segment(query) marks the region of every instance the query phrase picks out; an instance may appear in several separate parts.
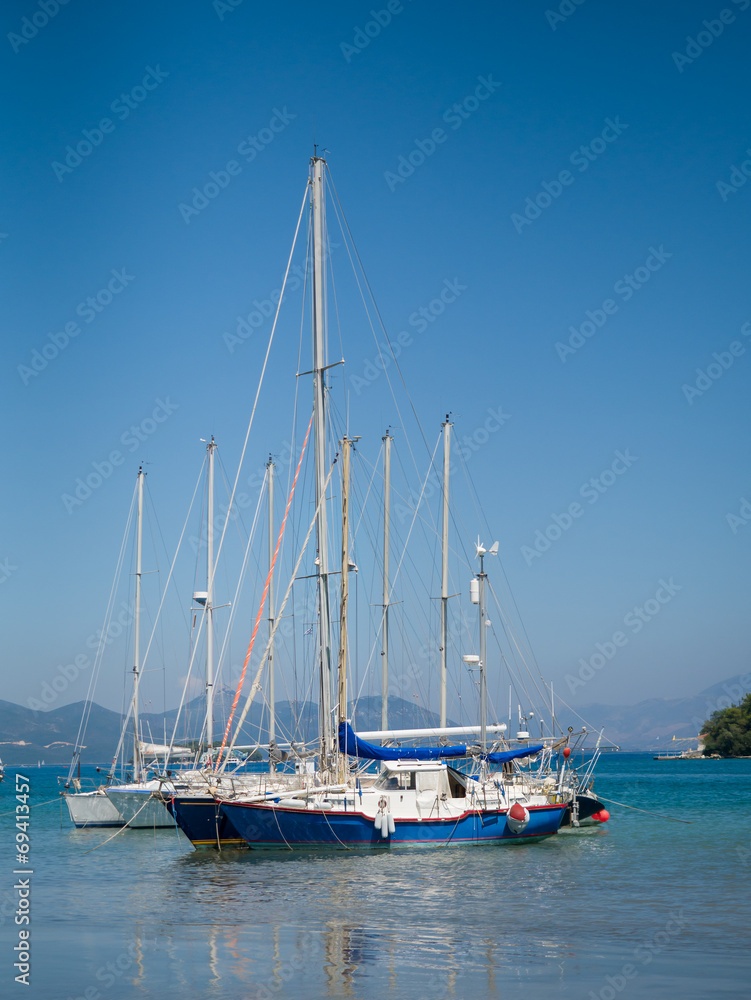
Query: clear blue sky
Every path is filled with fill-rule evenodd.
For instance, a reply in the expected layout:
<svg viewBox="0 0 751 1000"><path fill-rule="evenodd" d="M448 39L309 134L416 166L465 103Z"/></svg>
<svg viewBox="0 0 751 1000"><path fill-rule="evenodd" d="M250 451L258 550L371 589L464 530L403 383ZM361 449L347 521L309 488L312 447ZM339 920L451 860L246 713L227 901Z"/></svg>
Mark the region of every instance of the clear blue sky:
<svg viewBox="0 0 751 1000"><path fill-rule="evenodd" d="M5 277L3 399L6 415L2 550L3 699L24 703L81 651L101 620L138 461L144 460L168 549L176 539L201 459L200 437L216 434L228 472L235 472L268 325L230 353L222 336L281 283L314 140L328 148L329 165L390 334L408 331L414 342L399 360L432 446L444 413L452 411L457 438L472 437L498 407L510 417L473 452L470 466L540 668L568 698L565 678L621 630L628 642L570 698L576 705L686 694L749 668L751 513L730 524L751 494L749 455L751 344L749 261L751 110L747 96L751 2L707 2L603 4L555 5L533 0L520 4L391 3L389 24L379 3L281 4L185 2L46 5L24 0L2 10L4 182L0 246ZM382 378L358 394L352 386L374 351L365 328L344 331L352 430L376 456L385 426L397 423ZM125 459L83 504L67 509L63 496L116 449ZM287 423L262 415L250 447L251 470L283 445ZM230 160L239 164L216 197L195 214L183 208ZM623 619L656 595L663 580L678 586L638 632ZM448 282L461 292L425 329L411 315L437 298ZM271 397L294 384L283 353L269 372ZM44 367L36 354L74 323L79 331ZM100 688L97 700L119 706L120 678ZM82 699L87 679L84 672L59 701ZM470 507L462 518L470 540L483 529ZM579 503L570 526L556 532L553 518ZM161 424L148 423L159 400L175 410ZM580 491L605 471L605 492ZM727 365L700 380L717 353ZM142 425L144 441L130 444L129 427ZM293 314L287 356L298 349ZM85 302L107 288L95 313Z"/></svg>

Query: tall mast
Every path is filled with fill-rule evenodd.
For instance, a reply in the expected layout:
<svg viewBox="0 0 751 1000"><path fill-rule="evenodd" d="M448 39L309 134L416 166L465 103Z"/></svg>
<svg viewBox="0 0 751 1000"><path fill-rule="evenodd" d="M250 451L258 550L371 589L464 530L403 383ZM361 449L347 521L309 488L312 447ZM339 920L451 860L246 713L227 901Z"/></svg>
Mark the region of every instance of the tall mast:
<svg viewBox="0 0 751 1000"><path fill-rule="evenodd" d="M139 781L141 772L141 761L139 731L138 700L138 694L140 671L140 625L141 603L142 549L143 486L144 473L142 467L139 467L137 486L138 490L137 502L136 550L135 595L134 650L133 682L134 686L133 703L134 743L133 757L134 773L134 781Z"/></svg>
<svg viewBox="0 0 751 1000"><path fill-rule="evenodd" d="M274 464L271 455L267 464L268 476L268 553L270 578L269 579L268 602L269 644L268 658L269 684L269 745L275 742L275 686L273 652L274 606L274 594L272 566L273 562L274 540L274 522L273 511L274 489ZM272 773L275 769L275 764L270 755L269 768Z"/></svg>
<svg viewBox="0 0 751 1000"><path fill-rule="evenodd" d="M345 436L341 441L342 455L342 536L341 559L341 600L340 637L338 667L338 723L345 721L347 717L347 616L349 557L349 500L351 440ZM344 782L346 762L343 754L339 754L338 781Z"/></svg>
<svg viewBox="0 0 751 1000"><path fill-rule="evenodd" d="M214 455L216 446L213 435L207 445L208 461L207 535L207 591L205 608L206 618L206 720L207 746L210 754L213 744L214 688L213 643L213 598L214 576Z"/></svg>
<svg viewBox="0 0 751 1000"><path fill-rule="evenodd" d="M485 587L486 575L484 571L484 548L479 552L480 560L480 571L478 575L479 591L480 635L479 639L480 659L480 724L481 728L480 737L480 744L484 751L486 740L486 728L487 676L487 613L485 601Z"/></svg>
<svg viewBox="0 0 751 1000"><path fill-rule="evenodd" d="M317 522L319 613L319 633L321 676L320 704L321 770L329 770L333 763L334 745L332 721L332 668L328 577L327 516L325 499L322 503L326 478L326 413L324 377L325 355L324 267L325 263L323 204L323 169L326 161L316 155L311 160L312 171L311 188L313 223L313 366L314 388L314 431Z"/></svg>
<svg viewBox="0 0 751 1000"><path fill-rule="evenodd" d="M389 640L388 631L389 599L390 512L391 451L392 439L388 431L383 439L384 445L384 528L383 551L383 614L382 637L382 688L381 729L385 731L388 727L388 662Z"/></svg>
<svg viewBox="0 0 751 1000"><path fill-rule="evenodd" d="M452 425L447 414L443 427L444 448L443 463L443 499L442 522L442 577L441 594L440 683L440 724L442 728L446 727L447 673L448 611L448 540L449 518L449 479L450 457L450 434Z"/></svg>

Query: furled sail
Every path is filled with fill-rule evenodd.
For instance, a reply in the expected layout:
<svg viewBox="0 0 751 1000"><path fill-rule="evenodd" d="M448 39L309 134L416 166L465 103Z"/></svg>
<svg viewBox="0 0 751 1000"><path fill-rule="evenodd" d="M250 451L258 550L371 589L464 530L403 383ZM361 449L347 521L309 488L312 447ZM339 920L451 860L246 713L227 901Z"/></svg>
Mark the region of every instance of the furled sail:
<svg viewBox="0 0 751 1000"><path fill-rule="evenodd" d="M426 761L468 756L468 748L466 744L441 747L387 747L377 746L359 738L352 729L347 721L339 723L338 735L340 751L356 758L380 761L398 761L409 760ZM514 759L533 755L543 749L542 744L517 750L497 752L485 755L489 763L501 763Z"/></svg>
<svg viewBox="0 0 751 1000"><path fill-rule="evenodd" d="M460 745L441 747L406 748L402 747L385 747L377 746L359 738L354 732L348 722L340 722L338 731L339 745L341 751L357 758L381 761L420 760L425 761L466 756L467 752L467 745Z"/></svg>

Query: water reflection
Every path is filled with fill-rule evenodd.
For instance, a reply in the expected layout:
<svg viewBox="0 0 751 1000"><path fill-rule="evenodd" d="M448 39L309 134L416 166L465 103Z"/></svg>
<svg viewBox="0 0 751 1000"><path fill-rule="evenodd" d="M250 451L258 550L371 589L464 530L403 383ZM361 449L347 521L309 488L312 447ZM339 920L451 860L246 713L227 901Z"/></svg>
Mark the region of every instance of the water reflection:
<svg viewBox="0 0 751 1000"><path fill-rule="evenodd" d="M34 827L35 984L27 992L31 1000L100 994L102 1000L163 1000L174 995L197 1000L317 1000L329 996L337 1000L459 1000L521 994L531 996L599 994L643 945L666 927L671 907L684 909L686 925L648 964L641 962L628 996L651 1000L671 981L671 993L695 1000L708 996L708 969L712 970L714 995L743 992L743 963L747 963L749 915L746 854L751 816L749 800L738 792L751 778L751 762L718 762L710 783L698 785L698 769L625 759L612 761L600 784L604 795L624 801L633 792L634 805L691 819L693 824L669 823L653 815L620 810L608 826L586 834L564 835L536 845L386 853L354 852L331 853L195 852L172 831L129 833L88 854L108 834L59 828L59 816L39 812ZM732 801L718 821L717 801ZM722 905L707 906L707 898L722 900Z"/></svg>
<svg viewBox="0 0 751 1000"><path fill-rule="evenodd" d="M337 853L195 852L172 858L165 899L177 915L188 905L202 909L220 900L224 927L217 928L206 961L208 979L219 969L231 970L233 979L278 996L293 983L300 996L354 997L378 978L387 993L433 998L461 996L468 977L483 996L497 995L500 972L515 974L544 962L559 965L571 952L567 934L557 939L548 922L555 904L548 896L553 885L557 899L565 891L581 861L581 842L560 840L545 851L545 844L498 850L471 848L466 850L405 852L391 854ZM516 921L522 907L527 931L520 940ZM467 910L474 908L474 919L467 920ZM489 894L489 884L502 887ZM488 935L489 924L498 930Z"/></svg>

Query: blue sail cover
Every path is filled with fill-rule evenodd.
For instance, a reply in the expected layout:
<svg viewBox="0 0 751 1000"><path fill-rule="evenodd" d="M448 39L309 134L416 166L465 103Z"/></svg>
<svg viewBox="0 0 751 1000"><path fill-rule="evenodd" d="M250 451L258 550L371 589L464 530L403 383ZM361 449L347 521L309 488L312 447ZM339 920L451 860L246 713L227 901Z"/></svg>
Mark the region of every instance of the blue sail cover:
<svg viewBox="0 0 751 1000"><path fill-rule="evenodd" d="M534 755L544 748L542 744L518 750L494 752L482 756L490 763L503 763L511 760Z"/></svg>
<svg viewBox="0 0 751 1000"><path fill-rule="evenodd" d="M393 748L377 746L359 738L354 732L348 722L341 722L338 730L339 746L341 751L355 757L372 760L382 761L419 760L426 761L447 758L461 757L466 755L467 749L466 745L439 747L415 748Z"/></svg>
<svg viewBox="0 0 751 1000"><path fill-rule="evenodd" d="M356 758L380 761L396 761L409 760L426 761L467 756L467 744L441 747L400 747L396 748L377 746L359 738L354 732L348 722L339 723L338 734L340 751ZM542 749L542 745L517 750L493 753L484 756L490 763L502 763L506 761L532 755Z"/></svg>

